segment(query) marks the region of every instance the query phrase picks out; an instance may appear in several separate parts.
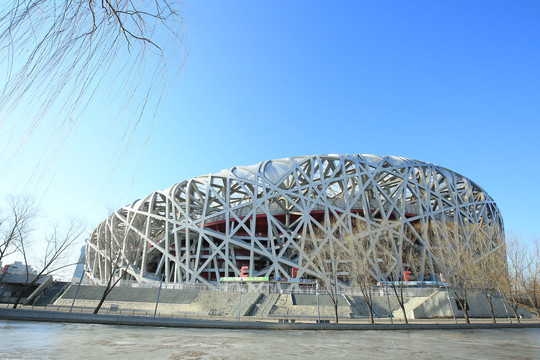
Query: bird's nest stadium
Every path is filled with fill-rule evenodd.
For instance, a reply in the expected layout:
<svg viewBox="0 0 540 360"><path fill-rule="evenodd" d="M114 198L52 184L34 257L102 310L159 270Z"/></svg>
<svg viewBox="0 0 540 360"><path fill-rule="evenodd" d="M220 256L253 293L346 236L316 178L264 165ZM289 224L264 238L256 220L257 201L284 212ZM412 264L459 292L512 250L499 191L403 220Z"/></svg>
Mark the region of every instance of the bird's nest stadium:
<svg viewBox="0 0 540 360"><path fill-rule="evenodd" d="M438 273L436 261L431 251L429 236L414 230L431 222L452 223L459 227L482 226L504 243L503 221L496 204L486 192L472 181L443 167L402 157L365 155L315 155L264 161L252 166L240 166L214 174L199 176L179 183L166 190L155 192L120 209L103 221L91 234L86 244L85 265L87 276L99 282L120 269L126 273L126 279L144 282L194 283L215 284L223 277L239 277L244 269L249 277L292 278L313 278L317 275L313 268L312 253L305 251L307 241L317 233L339 247L340 238L335 236L335 223L348 232L359 220L367 225L374 245L389 225L398 230L395 236L415 247L422 260L415 277L421 280ZM373 251L371 264L374 281L387 280L388 269L379 267L380 255Z"/></svg>

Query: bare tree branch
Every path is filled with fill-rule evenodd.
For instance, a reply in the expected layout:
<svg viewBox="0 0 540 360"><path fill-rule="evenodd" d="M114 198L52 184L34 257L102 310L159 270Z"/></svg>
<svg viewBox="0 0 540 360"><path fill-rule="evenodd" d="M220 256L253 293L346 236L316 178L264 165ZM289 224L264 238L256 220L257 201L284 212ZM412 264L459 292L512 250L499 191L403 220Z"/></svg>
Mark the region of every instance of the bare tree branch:
<svg viewBox="0 0 540 360"><path fill-rule="evenodd" d="M20 250L23 242L31 231L31 223L37 211L32 199L28 197L18 196L20 197L12 196L8 198L8 207L9 209L1 213L0 218L0 262L6 257Z"/></svg>
<svg viewBox="0 0 540 360"><path fill-rule="evenodd" d="M26 125L26 133L15 148L19 149L52 110L56 148L61 148L69 136L75 133L83 116L89 107L104 100L110 100L110 120L124 116L129 120L125 126L123 140L128 147L145 113L150 110L152 119L171 75L180 69L183 63L175 57L182 52L182 32L183 20L178 0L145 0L134 2L130 0L71 0L67 1L47 0L6 0L0 6L0 55L4 62L0 67L5 76L0 76L0 127L19 107L24 106L26 118L30 119ZM168 65L170 60L176 70L170 71Z"/></svg>
<svg viewBox="0 0 540 360"><path fill-rule="evenodd" d="M373 296L372 292L375 282L375 278L371 258L373 254L371 250L373 242L369 229L365 222L357 221L352 232L344 234L343 239L347 251L344 253L346 262L345 265L349 275L351 286L355 286L360 289L364 300L368 308L370 323L374 324Z"/></svg>
<svg viewBox="0 0 540 360"><path fill-rule="evenodd" d="M20 246L20 251L23 256L26 267L26 280L13 306L15 309L22 299L26 289L33 286L41 279L58 270L74 264L67 264L63 263L74 245L81 242L84 232L84 228L82 224L72 220L65 230L59 230L56 224L52 224L52 229L50 234L46 239L47 244L42 258L42 262L39 266L39 271L30 282L29 263L27 254L28 244L28 238L21 237Z"/></svg>

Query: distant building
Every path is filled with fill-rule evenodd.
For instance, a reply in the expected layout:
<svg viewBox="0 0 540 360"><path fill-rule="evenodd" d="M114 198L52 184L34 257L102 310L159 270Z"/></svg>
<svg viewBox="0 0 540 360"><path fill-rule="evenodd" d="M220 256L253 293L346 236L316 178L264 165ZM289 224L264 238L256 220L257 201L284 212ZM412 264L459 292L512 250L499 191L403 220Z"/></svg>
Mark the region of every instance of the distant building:
<svg viewBox="0 0 540 360"><path fill-rule="evenodd" d="M26 275L27 273L33 275L37 275L37 270L34 270L30 265L26 265L19 261L17 261L12 264L8 265L5 265L2 269L2 273L8 274L19 275Z"/></svg>
<svg viewBox="0 0 540 360"><path fill-rule="evenodd" d="M84 267L85 249L86 245L81 247L80 256L78 262L75 268L73 276L72 281L78 281L83 277L84 271Z"/></svg>
<svg viewBox="0 0 540 360"><path fill-rule="evenodd" d="M85 266L90 278L105 279L111 271L126 269L129 279L141 282L156 281L163 276L166 282L181 283L216 283L222 277L238 277L243 270L253 277L313 278L315 274L309 253L305 252L306 239L318 232L324 238L336 237L331 221L339 220L342 231L349 231L357 220L368 225L375 244L380 241L381 233L391 225L399 225L394 239L413 245L421 260L415 280L431 279L439 273L431 250L429 237L414 231L415 227L433 222L452 223L463 229L468 226L481 226L493 235L497 243L504 241L503 219L493 199L473 181L448 169L425 162L392 156L356 155L314 155L266 161L252 166L240 166L214 174L199 176L179 183L166 190L154 192L146 197L120 209L102 222L91 234L86 245ZM373 278L378 281L389 280L380 268L378 251L373 250ZM121 265L115 269L111 264L119 251L121 255ZM332 246L340 246L338 236Z"/></svg>
<svg viewBox="0 0 540 360"><path fill-rule="evenodd" d="M42 276L38 278L38 271L33 269L30 265L26 266L23 262L17 261L12 264L6 265L1 268L0 281L0 303L9 303L17 299L18 296L22 291L24 300L34 292L40 285L44 284L42 291L47 288L45 285L49 286L53 281L52 276L48 275Z"/></svg>

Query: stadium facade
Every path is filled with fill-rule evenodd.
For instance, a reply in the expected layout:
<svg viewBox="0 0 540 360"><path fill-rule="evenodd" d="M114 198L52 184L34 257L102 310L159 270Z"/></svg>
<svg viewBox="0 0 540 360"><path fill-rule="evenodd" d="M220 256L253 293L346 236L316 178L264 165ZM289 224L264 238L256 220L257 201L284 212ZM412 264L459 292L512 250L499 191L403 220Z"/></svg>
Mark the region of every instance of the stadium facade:
<svg viewBox="0 0 540 360"><path fill-rule="evenodd" d="M310 239L317 237L337 248L342 240L336 233L336 226L343 232L354 232L354 224L365 223L373 244L386 240L390 229L394 240L409 244L418 252L421 263L415 269L416 280L429 280L438 272L429 237L418 229L434 222L453 225L463 229L477 226L490 234L486 241L504 242L503 220L496 204L485 191L469 179L437 165L400 157L365 155L315 155L264 161L252 166L240 166L183 181L163 191L157 191L120 209L106 219L92 232L86 244L85 265L88 276L95 280L106 279L111 272L127 271L127 279L143 282L164 281L174 283L216 283L223 277L239 277L243 271L251 277L290 278L314 279L313 253L306 250ZM382 255L374 244L370 256L374 280L387 280L390 268L380 264Z"/></svg>

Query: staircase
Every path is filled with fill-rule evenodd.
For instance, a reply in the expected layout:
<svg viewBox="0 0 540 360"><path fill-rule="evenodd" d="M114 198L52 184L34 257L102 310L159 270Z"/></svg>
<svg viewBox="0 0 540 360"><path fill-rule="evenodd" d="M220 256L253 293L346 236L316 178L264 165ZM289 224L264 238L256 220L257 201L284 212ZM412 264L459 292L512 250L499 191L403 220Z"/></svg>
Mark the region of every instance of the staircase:
<svg viewBox="0 0 540 360"><path fill-rule="evenodd" d="M262 295L254 305L248 315L258 317L265 317L269 314L279 297L279 294L260 294Z"/></svg>
<svg viewBox="0 0 540 360"><path fill-rule="evenodd" d="M45 306L53 303L64 291L72 283L66 282L56 282L45 292L34 301L33 306Z"/></svg>
<svg viewBox="0 0 540 360"><path fill-rule="evenodd" d="M416 297L412 298L404 304L405 312L407 316L408 319L414 319L414 314L413 310L417 308L417 307L421 305L430 298L438 292L436 292L430 296L426 297ZM392 314L394 318L399 319L404 319L403 312L404 311L401 308L394 310Z"/></svg>
<svg viewBox="0 0 540 360"><path fill-rule="evenodd" d="M240 312L240 316L249 316L249 314L253 312L253 309L263 295L258 293L243 293L241 297L241 307L239 311L239 303L233 303L228 309L227 313L232 314L237 314Z"/></svg>

